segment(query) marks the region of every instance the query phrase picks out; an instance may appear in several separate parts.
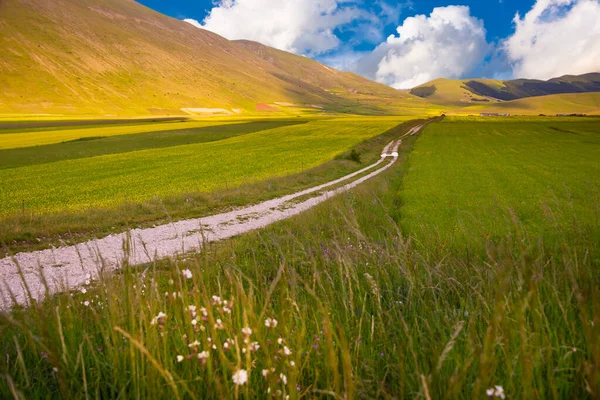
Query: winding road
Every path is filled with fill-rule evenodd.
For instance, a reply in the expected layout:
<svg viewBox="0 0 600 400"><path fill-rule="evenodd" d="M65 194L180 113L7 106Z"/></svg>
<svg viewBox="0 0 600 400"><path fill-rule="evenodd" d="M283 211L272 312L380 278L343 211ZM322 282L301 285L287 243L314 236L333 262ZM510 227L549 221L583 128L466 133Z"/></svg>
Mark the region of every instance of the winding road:
<svg viewBox="0 0 600 400"><path fill-rule="evenodd" d="M355 187L390 168L398 160L398 148L405 136L417 134L423 125L412 128L399 139L388 144L384 149L379 160L367 167L333 181L292 194L222 214L180 221L146 229L136 229L70 246L31 252L18 253L14 256L0 259L0 309L9 310L15 303L29 305L29 295L36 300L42 300L47 293L54 293L74 289L97 279L100 273L109 273L118 269L125 263L129 265L141 265L158 259L175 256L200 249L204 243L218 241L261 228L301 213L337 195Z"/></svg>

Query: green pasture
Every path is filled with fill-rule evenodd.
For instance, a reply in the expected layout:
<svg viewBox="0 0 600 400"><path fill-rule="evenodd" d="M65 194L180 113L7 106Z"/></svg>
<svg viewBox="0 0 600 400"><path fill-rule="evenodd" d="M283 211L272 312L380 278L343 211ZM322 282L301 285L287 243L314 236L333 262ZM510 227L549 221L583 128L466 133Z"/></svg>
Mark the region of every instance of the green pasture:
<svg viewBox="0 0 600 400"><path fill-rule="evenodd" d="M112 207L127 202L137 202L191 192L206 192L299 172L327 161L366 139L380 134L406 120L402 118L339 118L290 121L273 121L231 124L226 127L217 127L137 134L127 131L133 127L123 127L131 136L98 137L93 128L85 131L85 136L75 130L66 130L64 134L80 140L76 142L5 150L0 165L0 180L2 187L0 194L0 216L21 213L24 201L26 214L35 214ZM97 128L108 132L117 128ZM52 141L56 142L49 132L44 132ZM6 134L27 136L31 134Z"/></svg>
<svg viewBox="0 0 600 400"><path fill-rule="evenodd" d="M401 147L399 164L348 193L336 197L296 217L220 243L208 244L197 254L186 255L185 259L157 260L139 268L125 267L121 272L30 307L0 315L0 352L5 355L0 367L0 398L128 398L219 399L282 398L298 399L489 399L488 391L500 386L506 399L594 399L600 395L600 303L598 234L589 234L590 219L573 221L566 247L553 247L553 239L532 228L515 235L508 231L485 239L478 230L471 231L472 243L483 251L468 254L452 247L438 245L440 232L447 236L456 220L445 216L431 189L423 199L424 224L411 224L410 203L402 204L418 184L433 185L444 193L455 187L466 188L483 200L501 191L500 202L480 208L490 222L505 212L506 204L517 210L543 196L545 191L525 180L533 194L530 198L517 182L526 179L509 164L517 161L536 178L551 167L536 151L543 150L556 157L561 147L570 155L584 141L594 138L593 127L557 125L534 121L450 120L430 126L416 142L415 154L408 154L417 138L408 136ZM566 154L550 175L569 183ZM492 169L482 182L480 169L460 158L461 151ZM585 152L572 179L590 171ZM424 179L425 166L442 175L435 183ZM591 199L572 198L573 207L588 206ZM242 369L249 379L236 386L234 379ZM513 184L499 166L500 162L518 179ZM548 126L575 132L576 140ZM521 149L527 156L507 155ZM443 171L457 168L457 176ZM537 226L529 220L522 226Z"/></svg>
<svg viewBox="0 0 600 400"><path fill-rule="evenodd" d="M521 234L563 244L575 230L583 230L592 235L599 236L600 189L600 120L569 118L447 118L443 122L430 125L411 155L410 170L400 194L400 219L404 230L427 243L462 248L488 240Z"/></svg>

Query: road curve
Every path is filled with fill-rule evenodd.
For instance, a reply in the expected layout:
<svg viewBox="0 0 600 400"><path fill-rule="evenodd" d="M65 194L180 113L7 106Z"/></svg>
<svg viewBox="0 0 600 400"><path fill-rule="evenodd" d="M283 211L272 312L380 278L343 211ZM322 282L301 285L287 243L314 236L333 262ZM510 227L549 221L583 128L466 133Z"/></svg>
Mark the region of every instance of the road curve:
<svg viewBox="0 0 600 400"><path fill-rule="evenodd" d="M40 300L47 294L74 289L96 279L100 274L117 270L124 264L137 265L198 250L203 243L221 240L264 227L301 213L336 195L349 190L390 168L398 160L398 149L403 137L416 134L422 127L421 125L411 129L401 138L388 144L383 150L381 158L373 164L356 172L330 182L292 194L229 212L201 218L185 220L145 229L136 229L75 245L38 251L19 253L14 256L0 259L0 310L8 310L15 302L22 305L29 305L28 291L33 299ZM298 198L315 194L306 200ZM367 174L357 179L352 179L363 174ZM46 291L44 280L48 287ZM327 190L336 185L340 186Z"/></svg>

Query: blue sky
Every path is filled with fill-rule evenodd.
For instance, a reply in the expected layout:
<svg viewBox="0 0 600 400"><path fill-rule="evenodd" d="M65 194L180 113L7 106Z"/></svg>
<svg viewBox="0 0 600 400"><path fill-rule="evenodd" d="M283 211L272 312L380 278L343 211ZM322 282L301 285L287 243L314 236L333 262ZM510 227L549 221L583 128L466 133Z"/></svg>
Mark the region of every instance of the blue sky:
<svg viewBox="0 0 600 400"><path fill-rule="evenodd" d="M469 78L476 77L505 78L518 77L546 79L560 75L600 71L600 0L405 0L168 0L137 0L142 4L175 18L185 20L199 27L213 31L229 39L249 39L301 55L309 56L336 68L351 71L397 88L408 88L436 78Z"/></svg>
<svg viewBox="0 0 600 400"><path fill-rule="evenodd" d="M531 0L466 0L455 2L451 2L440 0L416 0L403 8L396 23L388 24L385 28L385 36L394 33L397 24L406 17L418 14L429 14L436 7L441 7L449 5L465 5L470 7L472 15L485 21L485 25L488 32L488 40L496 40L509 36L513 29L512 20L517 12L524 13L530 10L535 1ZM138 2L167 15L180 19L190 18L201 22L214 6L212 0L138 0ZM361 5L366 8L376 8L370 0ZM342 34L342 38L349 39L348 34ZM366 43L363 48L375 47ZM398 5L402 2L394 2Z"/></svg>

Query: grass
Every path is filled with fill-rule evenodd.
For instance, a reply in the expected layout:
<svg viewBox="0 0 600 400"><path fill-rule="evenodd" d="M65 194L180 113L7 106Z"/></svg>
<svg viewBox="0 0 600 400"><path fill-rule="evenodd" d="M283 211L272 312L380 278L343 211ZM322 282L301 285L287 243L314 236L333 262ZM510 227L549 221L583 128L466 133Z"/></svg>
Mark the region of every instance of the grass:
<svg viewBox="0 0 600 400"><path fill-rule="evenodd" d="M170 194L163 197L152 197L136 202L129 198L110 207L90 207L78 210L63 210L51 212L31 212L28 199L24 216L18 211L0 218L0 240L10 251L19 251L34 247L46 247L101 236L134 227L186 218L193 218L287 194L339 178L377 160L383 147L419 121L411 121L389 131L384 128L398 125L404 119L379 117L378 124L367 129L362 129L371 120L362 118L347 118L339 120L315 120L308 124L255 133L213 143L196 144L191 155L196 161L181 160L182 150L190 147L184 146L154 150L154 154L169 151L175 154L174 159L179 161L189 171L201 167L211 171L199 177L185 175L179 178L195 182L218 177L224 167L233 175L229 180L221 179L219 188L208 193L179 187ZM272 176L255 183L239 173L249 165L251 145L261 150L253 156L268 162L272 157L270 152L277 142L291 151L301 149L303 145L317 146L309 157L323 157L317 166L311 165L298 150L278 157L285 157L286 166L295 159L295 169L283 176ZM219 144L225 144L220 149L228 154L222 159L205 160L202 146ZM336 132L325 142L318 140L322 127L327 127ZM352 147L359 153L362 164L349 160ZM327 163L322 152L328 145L335 152ZM82 149L94 148L96 141L76 143ZM52 171L54 164L45 164L33 167ZM120 155L135 161L138 152ZM0 170L0 176L8 172L23 171L22 167L8 170ZM231 140L236 140L239 151L227 144ZM95 158L68 161L84 164ZM290 132L294 135L281 139L280 134ZM40 192L34 183L30 183L30 189ZM233 167L241 164L245 165L236 172ZM340 129L343 125L354 128L348 130ZM126 135L114 138L127 141ZM15 152L26 152L28 149L14 149ZM365 135L373 136L363 142ZM101 190L100 194L107 196L107 192ZM144 175L144 180L153 178ZM163 185L163 181L157 180L158 184ZM217 163L226 164L223 168Z"/></svg>
<svg viewBox="0 0 600 400"><path fill-rule="evenodd" d="M436 226L424 225L432 231L404 228L398 210L406 214L405 193L411 191L410 179L435 158L423 158L422 148L440 135L438 125L431 125L417 144L417 152L405 159L413 144L410 137L401 148L402 164L354 191L338 197L302 215L258 232L206 247L201 253L177 260L156 262L139 269L126 267L120 275L106 278L82 291L56 296L31 308L4 315L0 330L0 347L7 360L0 364L0 396L10 398L84 397L223 398L289 397L296 398L486 398L486 390L495 385L502 386L508 398L597 398L600 394L600 328L599 241L577 228L570 238L580 245L560 247L518 226L523 222L515 220L512 233L489 239L475 234L470 254L439 245ZM454 126L488 125L489 130L472 129L463 133L478 143L477 134L494 141L494 136L520 128L522 124L452 120L439 125L452 132ZM250 381L236 387L231 378L238 370L248 371ZM452 162L456 160L451 147L437 149ZM495 143L498 153L511 150L511 142ZM490 159L488 168L508 161L500 157ZM461 175L450 175L445 178L460 187ZM275 328L264 325L269 317L279 321ZM247 342L241 330L246 327L253 329ZM196 355L203 351L210 352L205 362ZM518 209L522 204L515 198L508 205ZM193 278L184 280L184 269L190 269ZM494 190L483 181L479 190ZM446 162L446 169L462 167ZM194 316L189 306L198 306Z"/></svg>
<svg viewBox="0 0 600 400"><path fill-rule="evenodd" d="M57 144L81 139L90 138L107 137L147 133L176 131L190 129L198 129L223 125L241 121L216 119L217 120L169 122L145 123L138 124L136 123L130 123L122 125L104 125L80 127L76 126L66 126L43 128L31 128L13 127L0 130L0 150Z"/></svg>
<svg viewBox="0 0 600 400"><path fill-rule="evenodd" d="M480 242L480 238L498 240L514 233L514 221L519 221L519 227L532 237L544 238L545 243L575 245L570 237L575 229L592 237L600 237L598 227L600 208L600 166L597 161L600 156L600 120L567 119L511 118L506 120L473 118L462 119L448 118L442 122L431 126L427 134L418 144L412 156L411 172L405 182L401 197L403 206L401 210L403 227L410 232L424 232L419 237L434 233L438 244L464 249Z"/></svg>
<svg viewBox="0 0 600 400"><path fill-rule="evenodd" d="M192 127L186 129L186 124L179 125L180 129L176 130L164 130L140 133L131 133L112 136L102 136L104 130L94 131L98 136L83 136L67 142L37 146L0 150L0 169L11 168L49 163L67 160L100 156L110 154L118 154L148 149L172 147L189 144L213 142L265 130L302 124L308 121L296 119L294 120L271 120L235 123L225 123L214 125L209 123L197 124L192 123Z"/></svg>

